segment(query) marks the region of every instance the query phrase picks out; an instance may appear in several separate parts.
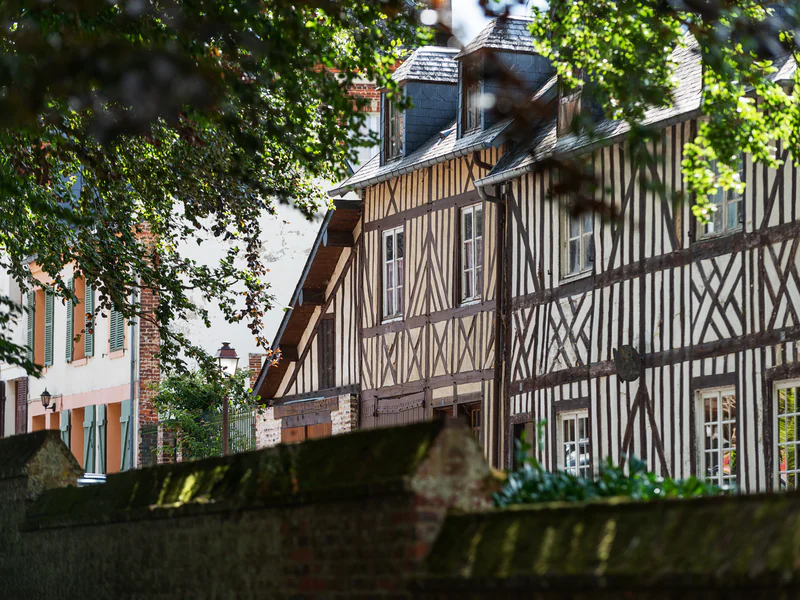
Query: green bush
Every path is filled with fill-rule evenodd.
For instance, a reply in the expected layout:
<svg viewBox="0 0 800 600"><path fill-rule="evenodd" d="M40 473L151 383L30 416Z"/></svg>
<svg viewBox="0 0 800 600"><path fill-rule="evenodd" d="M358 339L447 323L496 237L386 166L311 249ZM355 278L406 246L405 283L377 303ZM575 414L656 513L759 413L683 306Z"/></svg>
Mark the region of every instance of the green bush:
<svg viewBox="0 0 800 600"><path fill-rule="evenodd" d="M583 502L612 497L624 497L640 501L668 498L687 498L722 495L735 492L732 488L722 487L693 476L683 480L662 477L647 471L646 464L635 457L629 458L627 467L613 464L610 457L601 464L599 476L595 478L582 478L564 471L547 471L530 452L532 446L527 443L524 434L516 443L516 468L508 473L502 489L493 495L496 507L557 501ZM540 446L543 439L544 421L538 423Z"/></svg>

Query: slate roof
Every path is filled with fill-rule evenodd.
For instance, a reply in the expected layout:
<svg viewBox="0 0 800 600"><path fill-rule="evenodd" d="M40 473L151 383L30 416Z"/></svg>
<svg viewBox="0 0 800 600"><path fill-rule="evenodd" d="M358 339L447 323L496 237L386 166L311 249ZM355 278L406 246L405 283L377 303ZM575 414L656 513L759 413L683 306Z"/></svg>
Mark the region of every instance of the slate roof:
<svg viewBox="0 0 800 600"><path fill-rule="evenodd" d="M519 52L535 53L530 32L527 28L532 19L512 16L505 18L499 18L492 21L470 42L463 48L456 58L460 58L482 49L490 49Z"/></svg>
<svg viewBox="0 0 800 600"><path fill-rule="evenodd" d="M509 180L533 168L536 163L549 156L585 151L629 132L630 126L624 121L605 120L598 125L594 137L574 134L558 138L556 134L556 118L542 125L528 142L520 145L504 155L486 177L476 181L476 186L485 186ZM676 63L675 75L679 82L673 93L672 106L651 109L646 112L642 125L665 125L671 121L684 120L699 113L702 96L702 70L697 43L692 37L685 47L675 49L672 56ZM790 56L775 61L778 72L772 76L777 81L787 80L796 68L796 63Z"/></svg>
<svg viewBox="0 0 800 600"><path fill-rule="evenodd" d="M425 81L441 83L458 83L458 65L454 58L458 50L453 48L433 47L421 47L413 52L392 75L392 79L399 83L407 81Z"/></svg>
<svg viewBox="0 0 800 600"><path fill-rule="evenodd" d="M379 153L352 176L328 192L331 197L338 196L350 190L358 190L424 167L439 163L480 150L499 145L504 139L502 135L511 123L511 119L505 119L484 131L478 130L465 135L458 140L455 120L438 134L428 140L422 147L409 155L381 166Z"/></svg>

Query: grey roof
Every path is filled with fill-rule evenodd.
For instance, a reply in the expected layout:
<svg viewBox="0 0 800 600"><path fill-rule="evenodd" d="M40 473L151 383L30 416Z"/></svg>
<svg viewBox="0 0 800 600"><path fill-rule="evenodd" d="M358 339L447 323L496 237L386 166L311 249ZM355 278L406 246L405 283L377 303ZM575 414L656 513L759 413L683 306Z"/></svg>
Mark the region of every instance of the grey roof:
<svg viewBox="0 0 800 600"><path fill-rule="evenodd" d="M430 81L440 83L458 83L458 65L454 58L458 49L438 47L421 47L413 52L392 75L392 79L399 83L407 81Z"/></svg>
<svg viewBox="0 0 800 600"><path fill-rule="evenodd" d="M337 196L350 190L358 190L424 167L439 163L483 149L499 145L504 139L503 134L510 124L512 119L506 119L483 131L479 130L467 134L458 140L455 120L439 134L432 137L419 149L407 156L380 166L380 153L374 157L352 176L329 191L329 196Z"/></svg>
<svg viewBox="0 0 800 600"><path fill-rule="evenodd" d="M593 136L583 135L569 135L558 138L556 134L556 121L554 117L549 123L543 125L539 131L528 143L522 144L503 156L486 177L476 181L476 186L486 186L509 180L533 169L536 163L549 156L588 151L597 146L629 132L631 128L627 122L614 120L605 120L597 126ZM675 74L678 84L672 93L672 106L649 109L641 125L663 125L688 119L700 114L702 95L702 69L697 42L691 37L686 45L675 50L671 56L676 63ZM774 61L778 71L772 76L775 81L787 81L796 69L796 63L790 55Z"/></svg>
<svg viewBox="0 0 800 600"><path fill-rule="evenodd" d="M484 48L517 52L535 53L530 32L527 28L532 19L512 16L493 20L470 42L463 48L456 58L460 58Z"/></svg>

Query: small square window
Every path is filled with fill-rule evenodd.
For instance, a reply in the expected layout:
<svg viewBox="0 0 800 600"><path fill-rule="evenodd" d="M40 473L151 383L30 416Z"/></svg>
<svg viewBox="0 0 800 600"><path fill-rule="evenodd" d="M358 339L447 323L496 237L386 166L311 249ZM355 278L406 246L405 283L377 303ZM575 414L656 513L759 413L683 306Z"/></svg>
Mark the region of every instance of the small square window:
<svg viewBox="0 0 800 600"><path fill-rule="evenodd" d="M732 189L726 190L718 189L714 195L709 197L709 201L714 209L709 222L703 228L702 237L711 237L736 231L742 229L742 218L743 200L742 195ZM744 181L744 168L743 161L740 156L738 163L739 180ZM716 160L711 163L712 170L717 171Z"/></svg>
<svg viewBox="0 0 800 600"><path fill-rule="evenodd" d="M796 381L791 383L776 384L776 421L775 436L777 483L776 487L781 490L791 490L798 489L798 475L800 475L800 469L797 462L800 449L800 437L797 430L798 421L800 417L800 407L798 403L800 391L800 382Z"/></svg>
<svg viewBox="0 0 800 600"><path fill-rule="evenodd" d="M559 468L567 472L582 478L588 478L591 474L590 445L590 435L588 410L579 410L559 414L558 421Z"/></svg>
<svg viewBox="0 0 800 600"><path fill-rule="evenodd" d="M567 207L564 228L564 266L563 273L566 277L589 271L594 267L594 214L589 211L575 213Z"/></svg>
<svg viewBox="0 0 800 600"><path fill-rule="evenodd" d="M699 426L700 476L719 485L736 485L736 446L737 442L736 419L737 402L734 388L725 388L715 390L704 390L699 392L698 405L700 416L698 420Z"/></svg>
<svg viewBox="0 0 800 600"><path fill-rule="evenodd" d="M475 205L461 209L461 257L461 302L467 302L481 298L483 289L483 213L481 205Z"/></svg>
<svg viewBox="0 0 800 600"><path fill-rule="evenodd" d="M404 227L400 227L384 232L383 239L383 318L388 319L402 316L403 306L404 268Z"/></svg>

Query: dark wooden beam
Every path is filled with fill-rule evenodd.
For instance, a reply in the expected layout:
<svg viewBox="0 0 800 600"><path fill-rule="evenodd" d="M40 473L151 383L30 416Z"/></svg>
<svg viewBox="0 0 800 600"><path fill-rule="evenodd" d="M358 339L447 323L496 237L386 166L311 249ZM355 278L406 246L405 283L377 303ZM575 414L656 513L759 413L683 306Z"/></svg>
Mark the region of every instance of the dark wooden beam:
<svg viewBox="0 0 800 600"><path fill-rule="evenodd" d="M323 245L326 247L353 248L354 244L354 238L352 232L344 231L335 231L325 230L323 237Z"/></svg>
<svg viewBox="0 0 800 600"><path fill-rule="evenodd" d="M325 304L325 289L303 288L298 298L298 304L301 306L321 306Z"/></svg>
<svg viewBox="0 0 800 600"><path fill-rule="evenodd" d="M288 361L286 362L296 361L299 359L298 346L289 344L285 345L280 345L282 361Z"/></svg>

